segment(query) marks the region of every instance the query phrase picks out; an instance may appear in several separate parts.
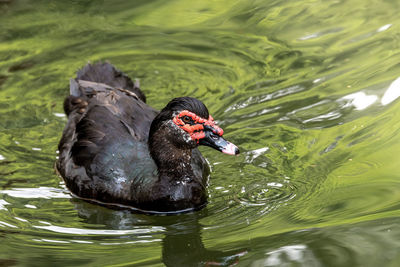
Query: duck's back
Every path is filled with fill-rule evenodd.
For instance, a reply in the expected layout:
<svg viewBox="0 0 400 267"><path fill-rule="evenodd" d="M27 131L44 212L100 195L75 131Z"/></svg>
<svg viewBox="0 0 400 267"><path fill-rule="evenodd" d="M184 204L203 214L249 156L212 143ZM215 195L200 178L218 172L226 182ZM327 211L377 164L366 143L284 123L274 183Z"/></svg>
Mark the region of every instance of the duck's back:
<svg viewBox="0 0 400 267"><path fill-rule="evenodd" d="M132 87L122 88L118 86L129 84L128 78L114 69L111 64L103 63L104 64L88 65L78 73L77 79L71 81L71 95L65 100L64 107L69 118L59 145L59 159L57 163L57 169L63 177L68 188L77 195L81 197L112 203L129 204L137 202L138 194L132 194L132 189L140 194L140 187L148 187L157 180L156 167L149 154L147 144L148 134L152 120L159 113L150 107L138 95L141 89ZM112 79L106 75L116 75L118 79L112 84L119 87L113 87L102 83L80 80L79 78L94 79L112 83ZM101 73L102 68L106 71L102 79Z"/></svg>

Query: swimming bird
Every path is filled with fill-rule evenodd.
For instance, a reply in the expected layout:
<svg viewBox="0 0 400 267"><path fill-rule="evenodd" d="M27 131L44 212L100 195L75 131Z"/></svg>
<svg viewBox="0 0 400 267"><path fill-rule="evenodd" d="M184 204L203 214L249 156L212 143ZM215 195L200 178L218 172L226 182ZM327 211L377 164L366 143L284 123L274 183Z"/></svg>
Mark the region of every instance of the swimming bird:
<svg viewBox="0 0 400 267"><path fill-rule="evenodd" d="M64 110L68 118L59 145L59 157L56 163L57 170L64 180L68 189L76 196L91 201L111 205L123 205L147 213L176 213L200 209L206 205L207 201L206 185L209 174L209 166L197 148L200 145L208 146L227 154L234 155L239 154L239 148L223 138L223 130L217 125L206 107L201 101L191 97L180 97L172 99L160 112L146 104L146 99L137 82L133 82L129 77L117 69L111 63L100 63L88 64L78 71L76 79L70 79L70 95L64 100Z"/></svg>

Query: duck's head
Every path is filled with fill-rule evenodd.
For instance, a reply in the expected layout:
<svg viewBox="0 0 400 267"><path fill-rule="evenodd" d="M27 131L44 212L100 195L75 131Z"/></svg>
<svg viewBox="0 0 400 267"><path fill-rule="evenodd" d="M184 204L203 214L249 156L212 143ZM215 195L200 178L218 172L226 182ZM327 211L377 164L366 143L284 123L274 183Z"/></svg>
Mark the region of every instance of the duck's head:
<svg viewBox="0 0 400 267"><path fill-rule="evenodd" d="M194 98L188 97L175 98L169 102L165 108L159 113L153 121L150 130L149 138L150 150L158 149L154 146L163 146L161 139L172 144L179 149L193 149L199 145L203 145L211 147L226 154L235 155L239 154L239 149L233 144L223 138L223 130L217 125L209 114L207 107L200 101ZM158 141L153 139L160 139Z"/></svg>

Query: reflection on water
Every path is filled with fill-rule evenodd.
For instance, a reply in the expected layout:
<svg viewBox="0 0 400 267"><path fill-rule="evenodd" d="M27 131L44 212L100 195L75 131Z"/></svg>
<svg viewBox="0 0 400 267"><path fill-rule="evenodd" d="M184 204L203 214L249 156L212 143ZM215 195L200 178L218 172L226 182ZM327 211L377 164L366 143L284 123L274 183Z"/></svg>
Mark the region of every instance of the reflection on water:
<svg viewBox="0 0 400 267"><path fill-rule="evenodd" d="M394 101L395 100L400 96L400 78L398 78L394 81L393 81L389 87L385 92L381 100L382 105L387 105Z"/></svg>
<svg viewBox="0 0 400 267"><path fill-rule="evenodd" d="M17 188L10 190L0 190L0 194L6 194L15 198L26 198L30 199L35 198L43 198L47 199L58 198L69 198L70 196L65 189L54 188L44 187L41 187L37 188Z"/></svg>
<svg viewBox="0 0 400 267"><path fill-rule="evenodd" d="M398 41L400 5L394 1L204 1L62 1L0 0L0 238L0 265L42 266L47 265L79 266L127 265L132 266L374 266L380 265L397 266L400 261L398 227L400 192L398 154L400 150L399 133L400 60ZM53 167L57 154L57 144L66 120L62 107L63 98L68 92L68 80L84 63L107 59L140 82L151 105L160 110L172 97L189 95L203 100L228 136L243 152L240 156L232 158L201 147L213 170L209 186L209 205L204 209L192 214L168 216L151 216L102 207L73 198L55 173Z"/></svg>
<svg viewBox="0 0 400 267"><path fill-rule="evenodd" d="M288 266L293 265L298 266L376 266L381 265L386 266L392 262L396 262L400 259L397 252L391 252L393 247L399 247L398 235L392 232L398 232L398 219L391 219L377 221L373 221L347 226L328 227L323 229L314 228L301 231L297 231L290 234L290 238L287 238L287 234L283 234L269 237L262 240L257 240L257 248L252 262L242 262L250 266ZM275 246L267 249L262 247L267 243L277 244ZM366 257L351 257L360 254ZM326 256L323 258L319 257L322 253Z"/></svg>
<svg viewBox="0 0 400 267"><path fill-rule="evenodd" d="M162 242L162 262L167 266L193 266L206 265L228 266L236 263L240 257L246 254L248 250L239 248L230 251L220 250L222 251L208 249L204 246L201 235L202 227L199 222L201 214L187 214L175 216L167 216L153 220L153 218L140 215L135 215L128 211L110 211L102 212L102 208L92 206L81 202L76 202L75 207L78 211L78 215L85 220L86 223L91 224L104 225L113 230L70 229L63 229L49 225L47 229L57 232L64 233L101 236L104 235L114 235L121 241L117 242L102 242L101 245L116 245L141 243ZM160 224L158 226L147 227L147 223ZM36 227L46 229L46 226ZM130 229L134 226L138 229ZM160 240L161 233L164 235ZM131 230L120 230L122 229L129 229Z"/></svg>

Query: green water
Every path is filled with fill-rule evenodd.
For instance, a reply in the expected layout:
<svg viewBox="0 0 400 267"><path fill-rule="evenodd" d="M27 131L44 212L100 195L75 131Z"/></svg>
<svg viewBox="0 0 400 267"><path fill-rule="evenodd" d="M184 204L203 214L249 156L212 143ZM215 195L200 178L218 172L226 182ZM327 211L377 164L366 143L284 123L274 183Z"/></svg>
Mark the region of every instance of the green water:
<svg viewBox="0 0 400 267"><path fill-rule="evenodd" d="M400 266L400 170L398 156L400 149L400 80L400 5L398 1L358 0L248 1L217 0L199 1L186 0L154 1L59 1L2 0L0 8L0 266L335 266ZM201 99L224 130L227 138L239 146L242 152L238 157L226 156L208 148L201 148L213 168L209 187L209 206L197 213L173 216L150 216L108 209L73 198L53 170L58 141L66 120L62 113L62 102L68 91L68 81L87 61L108 60L133 78L139 79L150 105L160 109L173 97L188 95Z"/></svg>

